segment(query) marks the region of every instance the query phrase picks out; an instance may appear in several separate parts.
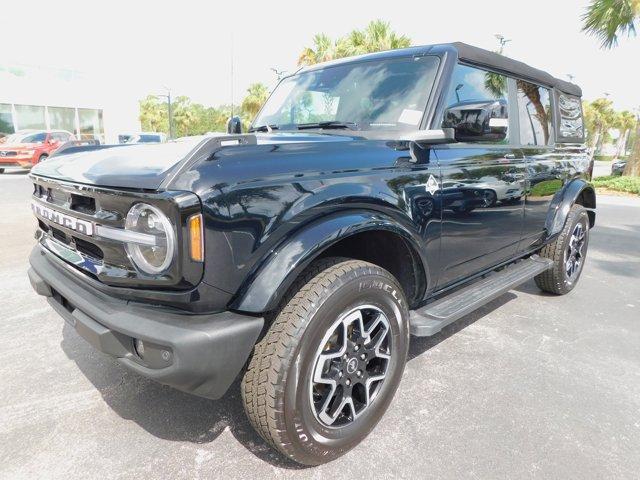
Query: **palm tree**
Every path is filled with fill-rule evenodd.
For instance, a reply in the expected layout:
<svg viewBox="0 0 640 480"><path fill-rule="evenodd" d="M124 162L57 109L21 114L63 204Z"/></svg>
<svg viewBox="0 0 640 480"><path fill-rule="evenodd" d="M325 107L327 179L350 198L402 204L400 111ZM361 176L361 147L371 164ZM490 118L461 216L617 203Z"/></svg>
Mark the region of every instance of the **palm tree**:
<svg viewBox="0 0 640 480"><path fill-rule="evenodd" d="M584 111L585 122L589 131L593 132L589 142L592 145L594 153L600 150L606 134L610 128L613 128L615 119L615 113L612 107L612 101L605 98L600 98L589 103L585 102Z"/></svg>
<svg viewBox="0 0 640 480"><path fill-rule="evenodd" d="M268 89L263 83L255 83L248 86L247 93L241 104L241 111L246 123L250 123L255 117L265 102L269 94Z"/></svg>
<svg viewBox="0 0 640 480"><path fill-rule="evenodd" d="M583 31L600 39L602 48L611 48L618 45L619 35L625 35L635 34L635 30L636 26L640 20L640 0L593 0L582 17L583 23Z"/></svg>
<svg viewBox="0 0 640 480"><path fill-rule="evenodd" d="M627 111L623 111L615 115L614 127L618 129L620 134L618 138L616 152L616 157L624 156L629 135L631 131L636 125L636 119L633 113Z"/></svg>
<svg viewBox="0 0 640 480"><path fill-rule="evenodd" d="M298 60L298 65L311 65L333 59L362 54L409 47L412 41L406 36L395 33L391 28L390 23L382 20L373 20L362 30L354 30L347 35L334 41L325 34L316 34L313 39L313 47L308 47L304 49Z"/></svg>
<svg viewBox="0 0 640 480"><path fill-rule="evenodd" d="M625 35L635 34L636 27L640 22L640 0L593 0L586 12L582 17L583 23L583 30L601 40L601 48L611 48L618 45L619 35ZM626 175L640 175L640 141L636 141L624 173ZM636 125L636 139L640 138L640 120Z"/></svg>
<svg viewBox="0 0 640 480"><path fill-rule="evenodd" d="M315 35L313 38L313 47L308 47L303 50L298 60L298 65L302 66L306 66L330 60L335 57L336 45L326 34L321 33Z"/></svg>

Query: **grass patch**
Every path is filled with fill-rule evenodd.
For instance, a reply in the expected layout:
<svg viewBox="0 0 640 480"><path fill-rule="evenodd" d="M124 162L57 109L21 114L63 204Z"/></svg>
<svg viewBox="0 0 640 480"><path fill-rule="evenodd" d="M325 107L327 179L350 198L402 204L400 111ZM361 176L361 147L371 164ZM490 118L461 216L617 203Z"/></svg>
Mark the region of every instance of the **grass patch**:
<svg viewBox="0 0 640 480"><path fill-rule="evenodd" d="M538 197L552 195L562 188L562 180L547 180L541 182L537 184L532 187L530 192L530 196Z"/></svg>
<svg viewBox="0 0 640 480"><path fill-rule="evenodd" d="M605 177L599 177L592 180L593 185L597 187L640 195L640 177L636 176L609 176Z"/></svg>

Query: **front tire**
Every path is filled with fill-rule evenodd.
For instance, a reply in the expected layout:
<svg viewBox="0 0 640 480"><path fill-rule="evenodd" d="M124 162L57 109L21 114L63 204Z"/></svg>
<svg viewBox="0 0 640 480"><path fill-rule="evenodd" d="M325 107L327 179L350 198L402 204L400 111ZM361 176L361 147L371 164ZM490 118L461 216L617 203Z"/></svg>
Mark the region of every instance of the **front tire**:
<svg viewBox="0 0 640 480"><path fill-rule="evenodd" d="M576 285L582 272L586 258L589 238L589 221L587 211L583 206L576 204L571 208L563 229L555 241L545 246L540 252L541 256L553 260L553 267L535 277L535 282L541 290L551 293L562 295L569 293Z"/></svg>
<svg viewBox="0 0 640 480"><path fill-rule="evenodd" d="M44 161L48 158L48 155L47 154L43 154L39 157L38 162L39 163L40 163Z"/></svg>
<svg viewBox="0 0 640 480"><path fill-rule="evenodd" d="M390 403L400 382L406 359L409 342L408 313L405 297L395 278L386 270L367 262L334 258L323 260L310 267L295 284L265 336L256 346L251 360L242 382L242 396L246 412L252 425L269 444L296 462L307 465L316 465L328 462L346 453L366 437L379 421Z"/></svg>

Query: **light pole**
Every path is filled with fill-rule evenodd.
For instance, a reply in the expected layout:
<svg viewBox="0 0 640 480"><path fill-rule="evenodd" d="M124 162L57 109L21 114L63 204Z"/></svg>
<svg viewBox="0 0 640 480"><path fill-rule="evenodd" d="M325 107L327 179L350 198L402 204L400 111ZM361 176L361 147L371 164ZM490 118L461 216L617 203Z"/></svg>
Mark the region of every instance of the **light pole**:
<svg viewBox="0 0 640 480"><path fill-rule="evenodd" d="M168 114L169 134L169 139L173 139L173 127L172 112L171 93L170 89L169 89L165 87L167 92L166 94L159 94L155 96L161 98L166 98L168 106Z"/></svg>

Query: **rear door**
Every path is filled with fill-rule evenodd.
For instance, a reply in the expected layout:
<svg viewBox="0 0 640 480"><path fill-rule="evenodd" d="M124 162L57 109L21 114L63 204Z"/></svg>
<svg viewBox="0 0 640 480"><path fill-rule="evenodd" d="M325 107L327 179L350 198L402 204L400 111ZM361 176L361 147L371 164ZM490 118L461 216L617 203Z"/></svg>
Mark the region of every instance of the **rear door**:
<svg viewBox="0 0 640 480"><path fill-rule="evenodd" d="M522 80L516 80L519 127L519 138L525 158L527 176L526 181L525 219L523 225L523 237L519 248L522 252L535 248L545 234L545 222L552 198L565 182L568 169L567 158L561 152L554 152L555 137L552 90L546 87Z"/></svg>
<svg viewBox="0 0 640 480"><path fill-rule="evenodd" d="M473 274L491 267L515 255L521 238L524 201L525 163L522 152L514 135L517 130L513 97L513 80L501 74L472 66L459 64L455 67L450 85L445 108L454 108L472 103L498 102L505 105L509 114L507 131L505 137L479 143L455 143L434 148L441 169L442 225L439 288L445 287Z"/></svg>

